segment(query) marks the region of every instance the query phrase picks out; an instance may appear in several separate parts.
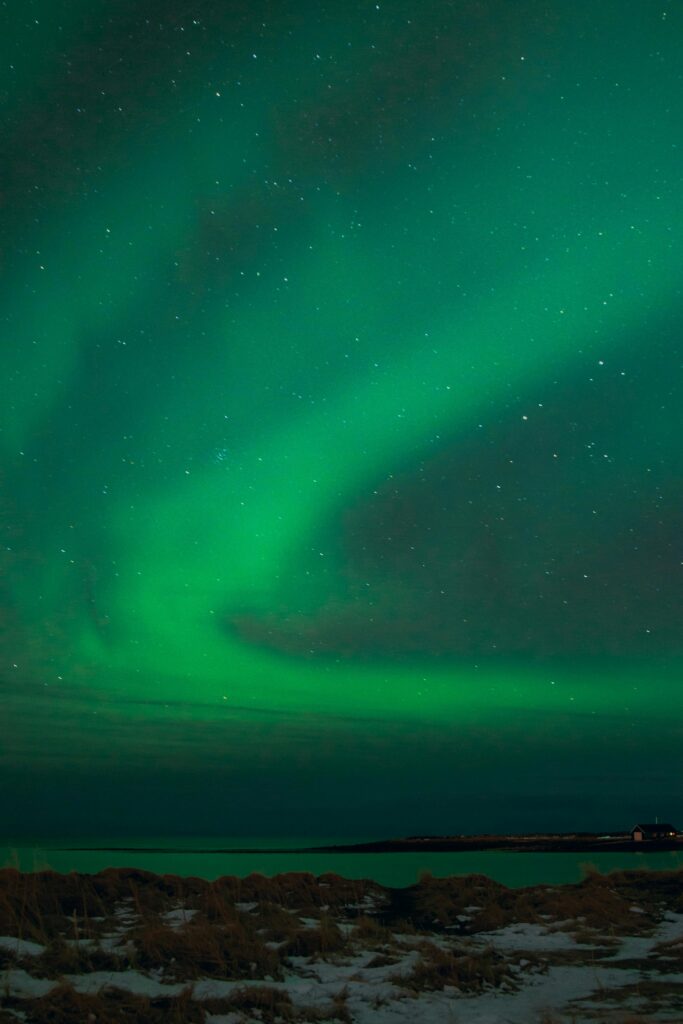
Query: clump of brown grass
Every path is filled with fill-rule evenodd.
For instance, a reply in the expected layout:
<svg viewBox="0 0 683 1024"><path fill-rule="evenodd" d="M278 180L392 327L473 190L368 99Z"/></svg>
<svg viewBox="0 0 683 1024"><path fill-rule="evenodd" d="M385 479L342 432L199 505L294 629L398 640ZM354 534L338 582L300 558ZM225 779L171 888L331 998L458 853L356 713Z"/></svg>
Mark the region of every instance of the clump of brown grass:
<svg viewBox="0 0 683 1024"><path fill-rule="evenodd" d="M543 893L544 899L539 901L539 894L527 895L530 891L524 889L518 898L516 910L517 916L529 919L534 911L538 917L541 908L557 920L578 921L581 931L587 934L591 930L595 933L607 932L617 933L621 935L651 931L654 923L651 916L634 914L630 909L632 901L611 884L608 876L590 874L578 885L557 887L549 894ZM532 901L536 906L529 906Z"/></svg>
<svg viewBox="0 0 683 1024"><path fill-rule="evenodd" d="M397 984L421 991L443 990L447 986L454 987L464 992L480 991L487 986L500 987L504 982L511 986L515 984L508 972L508 968L504 957L491 949L478 952L444 950L429 941L420 944L420 958L409 975L397 976L393 979Z"/></svg>
<svg viewBox="0 0 683 1024"><path fill-rule="evenodd" d="M266 901L245 915L248 925L257 929L266 941L281 942L290 940L297 934L301 927L299 920L294 914L275 903Z"/></svg>
<svg viewBox="0 0 683 1024"><path fill-rule="evenodd" d="M301 1024L329 1021L351 1024L351 1018L346 1005L346 992L342 991L333 997L328 1007L294 1007L289 995L285 990L270 986L251 985L238 988L225 998L205 1000L201 1003L207 1012L213 1014L225 1014L236 1012L247 1015L249 1020L272 1024L276 1022L295 1022Z"/></svg>
<svg viewBox="0 0 683 1024"><path fill-rule="evenodd" d="M262 985L244 986L233 991L227 998L195 1001L191 988L186 988L177 996L153 998L138 996L119 989L108 987L95 994L81 994L68 982L62 982L46 995L35 999L8 999L7 1010L0 1009L0 1024L16 1024L17 1017L11 1010L18 1010L27 1024L83 1024L94 1022L101 1024L204 1024L207 1013L215 1014L240 1013L247 1019L267 1024L294 1022L301 1024L330 1021L352 1024L346 1004L346 992L338 993L326 1008L295 1008L286 990Z"/></svg>
<svg viewBox="0 0 683 1024"><path fill-rule="evenodd" d="M510 890L485 876L473 875L463 877L435 878L424 872L418 884L407 890L406 895L410 903L410 918L420 930L440 930L458 928L464 931L469 929L458 918L464 916L466 907L476 906L482 909L477 912L480 919L488 913L487 924L492 920L490 914L500 914L504 895Z"/></svg>
<svg viewBox="0 0 683 1024"><path fill-rule="evenodd" d="M341 951L347 944L347 939L331 918L324 916L317 927L311 928L300 928L286 943L279 952L284 956L323 957Z"/></svg>
<svg viewBox="0 0 683 1024"><path fill-rule="evenodd" d="M171 876L161 876L135 869L108 869L96 875L60 874L49 871L22 874L14 869L1 869L0 874L0 933L13 935L45 944L68 933L71 938L93 938L105 930L107 921L115 919L116 910L125 900L139 917L157 916L171 904L189 898L200 902L211 883L196 879L182 879Z"/></svg>
<svg viewBox="0 0 683 1024"><path fill-rule="evenodd" d="M267 986L245 986L235 990L225 999L218 1001L209 1001L204 1005L209 1012L227 1013L235 1011L250 1015L250 1019L257 1019L267 1024L277 1019L287 1021L293 1020L294 1010L289 994L284 990Z"/></svg>
<svg viewBox="0 0 683 1024"><path fill-rule="evenodd" d="M122 958L93 946L82 944L77 945L66 942L61 937L50 941L42 954L30 958L30 973L37 977L58 978L65 974L85 973L97 970L118 970L126 966Z"/></svg>
<svg viewBox="0 0 683 1024"><path fill-rule="evenodd" d="M312 1007L300 1007L295 1018L297 1024L322 1024L327 1021L334 1022L334 1024L353 1024L353 1019L348 1008L346 990L342 990L333 997L330 1003L326 1008Z"/></svg>
<svg viewBox="0 0 683 1024"><path fill-rule="evenodd" d="M665 904L670 909L679 912L683 911L683 867L671 871L625 870L611 872L605 877L609 884L620 891L624 896L636 902L647 903L654 901L661 904Z"/></svg>
<svg viewBox="0 0 683 1024"><path fill-rule="evenodd" d="M303 872L289 872L271 878L255 873L239 881L239 900L246 902L271 902L285 908L304 910L309 917L327 902L325 895L321 890L314 875ZM218 879L212 884L215 890L225 894L235 891L232 879Z"/></svg>
<svg viewBox="0 0 683 1024"><path fill-rule="evenodd" d="M409 917L420 930L452 930L466 934L494 930L511 923L526 922L548 926L561 921L577 922L580 928L593 930L596 934L650 934L666 908L683 912L683 871L660 872L622 871L603 875L589 865L585 865L583 881L571 885L549 886L544 885L511 890L483 876L437 879L425 874L417 885L401 892L399 900L394 899L394 909ZM633 904L644 910L642 914L632 913Z"/></svg>
<svg viewBox="0 0 683 1024"><path fill-rule="evenodd" d="M281 978L281 969L277 953L265 946L256 934L250 933L238 920L223 927L216 924L193 920L179 930L156 924L144 924L132 931L129 935L135 946L135 959L137 966L147 969L161 967L167 975L182 980L206 976L240 979L266 977Z"/></svg>
<svg viewBox="0 0 683 1024"><path fill-rule="evenodd" d="M358 941L371 948L380 945L385 945L391 942L393 937L391 930L374 918L363 915L355 919L353 930L351 934L352 939Z"/></svg>
<svg viewBox="0 0 683 1024"><path fill-rule="evenodd" d="M274 903L286 909L299 911L307 916L315 916L326 907L335 909L352 904L360 904L367 895L383 900L385 893L383 886L368 880L348 880L331 873L324 874L318 877L306 872L288 872L270 878L257 873L252 874L245 878L237 880L229 876L217 879L212 883L212 888L225 899L233 903L239 901L265 903Z"/></svg>
<svg viewBox="0 0 683 1024"><path fill-rule="evenodd" d="M101 900L109 907L132 895L143 909L158 912L172 902L178 903L192 897L203 897L212 884L204 879L171 875L158 875L138 868L108 868L92 876L83 876L90 879L93 889Z"/></svg>
<svg viewBox="0 0 683 1024"><path fill-rule="evenodd" d="M391 920L390 932L405 935L412 935L419 934L421 930L410 918L398 917Z"/></svg>
<svg viewBox="0 0 683 1024"><path fill-rule="evenodd" d="M327 1013L327 1019L340 1022L340 1024L352 1024L353 1019L348 1008L347 1002L348 996L346 988L333 996L331 1004ZM309 1018L312 1022L322 1019L316 1015L316 1010L314 1010Z"/></svg>
<svg viewBox="0 0 683 1024"><path fill-rule="evenodd" d="M224 923L239 921L239 914L234 905L235 901L224 892L211 887L197 903L203 914L208 921Z"/></svg>
<svg viewBox="0 0 683 1024"><path fill-rule="evenodd" d="M575 922L580 929L593 931L596 937L602 934L649 934L663 914L663 907L675 908L683 904L683 872L617 872L603 875L586 865L582 881L571 885L530 887L519 889L509 889L483 876L438 879L425 874L417 885L403 891L394 906L408 915L418 929L437 931L447 929L465 934L496 930L512 923L535 923L550 927L553 922ZM636 903L645 913L635 914L631 908Z"/></svg>
<svg viewBox="0 0 683 1024"><path fill-rule="evenodd" d="M191 990L186 990L178 996L152 1000L115 989L106 989L97 994L80 994L69 983L62 983L45 996L32 1000L21 1000L19 1006L29 1024L73 1024L81 1022L95 1021L99 1024L203 1024L205 1017L203 1007L192 1000Z"/></svg>
<svg viewBox="0 0 683 1024"><path fill-rule="evenodd" d="M52 937L56 937L64 924L64 914L60 904L42 883L42 878L35 874L24 874L12 868L0 870L0 933L46 944Z"/></svg>
<svg viewBox="0 0 683 1024"><path fill-rule="evenodd" d="M626 1004L634 1000L645 1004L644 1009L646 1013L658 1014L662 1010L667 1011L667 1019L672 1020L668 1015L672 1009L679 1010L681 1005L681 986L679 982L665 979L641 978L640 980L623 985L617 988L610 987L606 988L600 987L588 997L592 1001L600 1001L613 1004L618 1003ZM625 1010L628 1019L641 1024L649 1018ZM618 1024L625 1024L622 1018ZM677 1024L680 1018L675 1018Z"/></svg>

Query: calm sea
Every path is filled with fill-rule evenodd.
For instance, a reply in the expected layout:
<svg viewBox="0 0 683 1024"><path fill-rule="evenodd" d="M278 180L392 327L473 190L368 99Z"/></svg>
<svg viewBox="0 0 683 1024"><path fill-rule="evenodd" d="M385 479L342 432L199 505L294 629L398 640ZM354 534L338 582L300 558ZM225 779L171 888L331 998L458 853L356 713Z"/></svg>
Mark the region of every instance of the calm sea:
<svg viewBox="0 0 683 1024"><path fill-rule="evenodd" d="M369 878L387 886L402 887L414 883L423 870L440 877L476 873L484 874L510 887L575 882L582 877L582 865L591 864L602 872L618 869L672 870L683 867L683 853L513 853L505 851L484 851L476 853L413 853L361 854L266 852L270 850L368 841L364 839L315 839L212 838L173 839L153 837L120 840L81 838L67 842L41 841L9 843L0 847L0 866L13 866L25 871L52 869L59 872L94 873L108 867L135 867L154 872L213 879L225 875L244 877L254 872L269 876L288 871L310 872L317 875L330 871L348 878ZM260 852L245 854L222 852L238 848L258 848ZM143 852L140 847L154 848L154 852ZM74 849L78 847L96 847L100 849Z"/></svg>

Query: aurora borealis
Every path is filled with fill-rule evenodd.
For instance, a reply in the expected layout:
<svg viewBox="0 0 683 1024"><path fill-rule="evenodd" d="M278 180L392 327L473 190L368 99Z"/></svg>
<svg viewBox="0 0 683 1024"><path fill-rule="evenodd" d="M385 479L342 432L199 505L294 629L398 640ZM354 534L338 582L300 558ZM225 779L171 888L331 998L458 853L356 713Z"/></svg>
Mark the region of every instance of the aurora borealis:
<svg viewBox="0 0 683 1024"><path fill-rule="evenodd" d="M681 818L681 608L683 153L683 7L649 0L343 3L32 1L3 12L2 241L0 484L2 488L1 766L6 830L325 835L630 826L637 818Z"/></svg>

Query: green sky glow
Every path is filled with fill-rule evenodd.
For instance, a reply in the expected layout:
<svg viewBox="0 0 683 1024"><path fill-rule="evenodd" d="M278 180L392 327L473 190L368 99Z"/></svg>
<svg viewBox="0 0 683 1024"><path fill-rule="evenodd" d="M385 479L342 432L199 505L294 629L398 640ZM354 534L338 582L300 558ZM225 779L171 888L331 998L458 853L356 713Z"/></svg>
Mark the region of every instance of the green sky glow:
<svg viewBox="0 0 683 1024"><path fill-rule="evenodd" d="M269 831L259 807L278 803L278 831L462 830L531 827L611 827L640 813L655 791L669 819L682 807L674 752L680 740L680 579L682 178L681 9L667 3L530 3L350 5L332 9L199 4L158 15L137 5L89 5L86 22L35 2L38 32L17 12L5 75L10 125L2 186L10 201L2 227L4 261L1 366L6 388L0 421L4 546L0 695L6 731L2 764L18 788L8 828L35 830L59 783L70 794L104 786L113 807L110 834L118 829ZM88 801L83 796L55 829L88 831ZM210 796L220 782L240 812L216 822ZM156 794L157 816L129 810L134 788ZM614 769L648 750L648 770ZM465 783L460 805L444 781L453 772Z"/></svg>

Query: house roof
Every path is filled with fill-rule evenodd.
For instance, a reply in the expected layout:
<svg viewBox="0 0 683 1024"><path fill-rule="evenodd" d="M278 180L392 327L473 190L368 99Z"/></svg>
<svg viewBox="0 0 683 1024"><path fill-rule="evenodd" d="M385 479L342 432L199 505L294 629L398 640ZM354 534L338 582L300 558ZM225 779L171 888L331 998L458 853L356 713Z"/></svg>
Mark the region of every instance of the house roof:
<svg viewBox="0 0 683 1024"><path fill-rule="evenodd" d="M640 830L653 832L658 831L677 832L677 829L669 823L639 823L630 831Z"/></svg>

